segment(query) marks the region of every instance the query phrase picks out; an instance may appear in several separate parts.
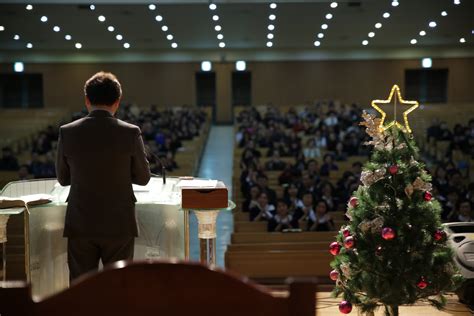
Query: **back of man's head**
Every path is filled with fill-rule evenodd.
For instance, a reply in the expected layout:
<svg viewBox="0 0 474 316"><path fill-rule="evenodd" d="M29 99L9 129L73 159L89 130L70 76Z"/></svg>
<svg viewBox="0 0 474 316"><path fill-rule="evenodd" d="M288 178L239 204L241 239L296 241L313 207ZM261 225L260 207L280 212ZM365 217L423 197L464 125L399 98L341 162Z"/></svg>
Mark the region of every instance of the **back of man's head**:
<svg viewBox="0 0 474 316"><path fill-rule="evenodd" d="M96 106L100 105L103 106L110 106L117 102L120 98L122 93L121 86L116 76L109 72L104 72L102 71L95 74L89 79L85 82L84 91L85 95L91 104L91 105Z"/></svg>

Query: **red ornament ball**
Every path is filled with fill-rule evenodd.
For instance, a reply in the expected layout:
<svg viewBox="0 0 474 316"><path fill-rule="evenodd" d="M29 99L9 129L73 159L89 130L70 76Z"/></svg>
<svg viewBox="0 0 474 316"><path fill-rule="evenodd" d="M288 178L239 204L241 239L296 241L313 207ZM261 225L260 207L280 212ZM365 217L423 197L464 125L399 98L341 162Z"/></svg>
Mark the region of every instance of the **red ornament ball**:
<svg viewBox="0 0 474 316"><path fill-rule="evenodd" d="M341 313L345 314L349 314L352 310L352 304L350 302L346 301L342 301L339 305L339 309Z"/></svg>
<svg viewBox="0 0 474 316"><path fill-rule="evenodd" d="M329 250L332 255L334 255L334 256L339 254L341 247L341 245L340 244L336 242L332 242L329 247Z"/></svg>
<svg viewBox="0 0 474 316"><path fill-rule="evenodd" d="M375 253L377 256L381 256L382 254L382 250L384 249L380 246L379 245L376 249Z"/></svg>
<svg viewBox="0 0 474 316"><path fill-rule="evenodd" d="M389 173L392 175L394 175L398 173L398 167L397 165L393 165L389 167Z"/></svg>
<svg viewBox="0 0 474 316"><path fill-rule="evenodd" d="M350 230L347 228L345 228L342 232L344 237L346 237L350 236Z"/></svg>
<svg viewBox="0 0 474 316"><path fill-rule="evenodd" d="M336 270L332 270L329 275L331 280L336 281L338 279L339 275L338 271Z"/></svg>
<svg viewBox="0 0 474 316"><path fill-rule="evenodd" d="M446 232L442 230L437 230L434 234L434 239L437 241L441 241L446 239Z"/></svg>
<svg viewBox="0 0 474 316"><path fill-rule="evenodd" d="M391 240L395 238L396 235L394 230L392 228L388 227L384 227L381 234L383 239L387 240Z"/></svg>
<svg viewBox="0 0 474 316"><path fill-rule="evenodd" d="M358 203L358 198L356 197L351 197L349 201L349 205L354 208L357 207Z"/></svg>
<svg viewBox="0 0 474 316"><path fill-rule="evenodd" d="M431 201L432 197L432 194L428 191L427 190L424 194L424 200L428 202Z"/></svg>
<svg viewBox="0 0 474 316"><path fill-rule="evenodd" d="M350 236L349 236L344 239L344 246L346 249L350 249L354 247L355 243L355 241L354 237Z"/></svg>
<svg viewBox="0 0 474 316"><path fill-rule="evenodd" d="M417 283L417 287L422 290L426 288L428 286L428 282L423 278L425 277L421 277L419 282Z"/></svg>

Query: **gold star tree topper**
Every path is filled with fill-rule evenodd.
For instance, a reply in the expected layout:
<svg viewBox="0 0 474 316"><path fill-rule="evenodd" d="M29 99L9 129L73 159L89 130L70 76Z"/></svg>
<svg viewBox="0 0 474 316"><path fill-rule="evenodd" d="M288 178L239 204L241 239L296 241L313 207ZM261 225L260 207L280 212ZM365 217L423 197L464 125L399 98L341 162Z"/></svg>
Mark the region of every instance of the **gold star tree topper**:
<svg viewBox="0 0 474 316"><path fill-rule="evenodd" d="M420 104L416 101L408 101L404 100L401 96L400 89L398 85L394 85L391 90L388 99L384 100L374 100L371 102L371 106L382 115L379 125L379 129L385 130L389 128L394 125L400 129L405 132L411 133L412 131L409 125L408 118L408 114L415 110ZM394 111L394 115L393 120L386 124L385 123L385 119L387 115L381 108L380 106L392 103L393 98ZM397 121L397 104L405 105L410 107L403 113L404 126ZM395 98L393 97L395 93Z"/></svg>

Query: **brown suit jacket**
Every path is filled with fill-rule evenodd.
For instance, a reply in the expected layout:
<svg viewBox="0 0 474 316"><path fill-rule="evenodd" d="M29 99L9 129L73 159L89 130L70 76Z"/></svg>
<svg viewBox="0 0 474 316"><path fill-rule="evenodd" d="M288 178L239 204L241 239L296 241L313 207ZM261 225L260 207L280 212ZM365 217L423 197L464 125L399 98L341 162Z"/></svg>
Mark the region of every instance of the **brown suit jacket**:
<svg viewBox="0 0 474 316"><path fill-rule="evenodd" d="M150 178L150 171L139 127L114 118L107 110L94 110L86 117L60 127L56 167L57 179L62 186L71 185L68 201L65 223L64 236L72 238L97 238L132 237L138 235L138 231L135 213L135 205L136 199L133 192L132 183L146 185Z"/></svg>

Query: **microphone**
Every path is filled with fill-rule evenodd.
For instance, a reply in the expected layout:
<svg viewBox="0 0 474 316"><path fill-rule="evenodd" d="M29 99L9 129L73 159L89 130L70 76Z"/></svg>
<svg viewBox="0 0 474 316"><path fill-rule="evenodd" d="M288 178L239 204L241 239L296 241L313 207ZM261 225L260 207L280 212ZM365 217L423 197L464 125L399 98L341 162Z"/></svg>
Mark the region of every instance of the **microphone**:
<svg viewBox="0 0 474 316"><path fill-rule="evenodd" d="M147 145L146 147L146 150L148 154L149 154L156 160L161 164L162 168L162 174L163 184L166 184L166 167L162 159L159 157L152 151L150 149Z"/></svg>

